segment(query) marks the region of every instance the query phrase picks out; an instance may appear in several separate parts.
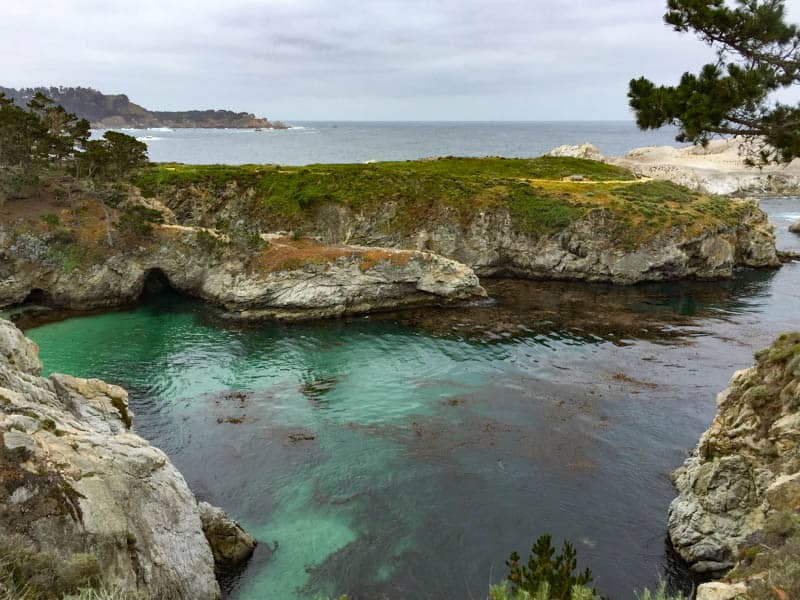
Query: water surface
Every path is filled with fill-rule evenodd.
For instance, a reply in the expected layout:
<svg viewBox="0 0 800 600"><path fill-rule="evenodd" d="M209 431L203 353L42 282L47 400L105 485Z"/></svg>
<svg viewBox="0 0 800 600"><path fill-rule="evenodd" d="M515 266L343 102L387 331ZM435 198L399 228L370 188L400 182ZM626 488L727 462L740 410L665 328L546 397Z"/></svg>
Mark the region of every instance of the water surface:
<svg viewBox="0 0 800 600"><path fill-rule="evenodd" d="M230 598L301 598L348 593L351 599L483 599L489 583L504 578L504 561L512 550L523 552L544 531L576 542L581 566L591 566L600 592L621 600L665 577L680 580L681 572L666 544L666 509L674 494L669 478L715 413L714 397L735 370L752 364L752 353L783 331L800 326L800 263L774 271L742 271L730 282L676 283L622 287L563 283L504 281L486 282L494 301L439 311L416 311L299 325L236 325L195 301L164 294L133 310L65 320L30 329L26 333L40 345L45 370L104 378L130 390L136 431L167 452L199 497L224 507L262 542L248 567L225 582ZM777 224L800 210L800 199L779 199L763 203ZM800 237L780 232L780 245L800 247Z"/></svg>
<svg viewBox="0 0 800 600"><path fill-rule="evenodd" d="M611 156L621 155L636 147L652 145L676 145L674 128L643 132L631 121L569 122L294 122L288 130L206 129L176 129L122 130L148 144L150 160L161 162L181 162L193 164L221 163L225 164L270 163L293 165L417 159L435 156L487 156L532 157L539 156L562 144L594 143L604 153ZM96 130L94 136L102 136L103 130Z"/></svg>

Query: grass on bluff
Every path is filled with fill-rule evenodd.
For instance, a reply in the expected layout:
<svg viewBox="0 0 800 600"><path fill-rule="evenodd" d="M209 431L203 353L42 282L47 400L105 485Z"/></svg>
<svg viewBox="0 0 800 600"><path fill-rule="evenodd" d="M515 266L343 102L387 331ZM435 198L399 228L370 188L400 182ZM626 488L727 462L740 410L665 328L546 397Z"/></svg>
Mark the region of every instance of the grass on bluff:
<svg viewBox="0 0 800 600"><path fill-rule="evenodd" d="M635 244L676 226L685 230L699 226L736 224L740 216L739 209L728 199L702 195L668 182L637 180L629 170L599 162L565 157L543 157L532 159L447 157L427 160L362 164L321 164L298 167L270 165L206 165L154 164L141 171L133 180L146 197L195 186L215 196L230 189L254 191L253 216L269 227L298 226L314 210L325 204L341 204L356 210L378 214L387 203L395 203L398 208L388 225L398 232L411 233L422 223L434 221L445 213L456 215L463 224L468 224L483 210L505 206L510 212L519 231L536 235L548 235L559 231L597 208L610 210L620 225L620 240ZM574 175L582 176L583 181L572 181Z"/></svg>

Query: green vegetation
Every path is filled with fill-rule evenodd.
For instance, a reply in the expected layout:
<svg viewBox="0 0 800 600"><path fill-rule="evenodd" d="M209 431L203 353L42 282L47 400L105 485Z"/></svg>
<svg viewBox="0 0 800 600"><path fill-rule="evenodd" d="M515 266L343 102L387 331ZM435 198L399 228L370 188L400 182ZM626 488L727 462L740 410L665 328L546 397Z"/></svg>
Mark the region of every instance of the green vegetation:
<svg viewBox="0 0 800 600"><path fill-rule="evenodd" d="M736 0L736 4L718 0L668 0L668 11L663 19L678 32L694 32L706 43L717 51L718 60L701 68L700 74L684 73L678 86L657 86L644 77L630 81L629 90L630 105L636 113L638 125L643 129L656 128L669 124L680 126L678 140L706 144L712 135L741 135L758 145L760 162L788 162L800 155L800 105L788 105L774 100L773 93L800 84L800 28L785 21L785 2L781 0Z"/></svg>
<svg viewBox="0 0 800 600"><path fill-rule="evenodd" d="M666 583L662 582L657 589L653 592L646 588L641 594L637 594L637 600L690 600L681 593L674 595L669 594L666 589Z"/></svg>
<svg viewBox="0 0 800 600"><path fill-rule="evenodd" d="M768 517L762 533L749 540L740 550L739 563L736 568L727 575L726 580L733 582L753 578L748 585L748 600L767 600L800 598L800 563L797 559L800 554L800 512L780 511Z"/></svg>
<svg viewBox="0 0 800 600"><path fill-rule="evenodd" d="M51 261L58 265L63 272L70 273L74 271L80 263L84 252L74 231L68 228L59 228L49 238L50 257Z"/></svg>
<svg viewBox="0 0 800 600"><path fill-rule="evenodd" d="M60 599L64 595L77 592L80 588L97 586L100 580L100 568L96 557L89 554L74 554L62 560L46 552L38 552L21 537L14 535L0 536L0 600L43 600Z"/></svg>
<svg viewBox="0 0 800 600"><path fill-rule="evenodd" d="M118 229L122 232L138 236L149 237L153 235L153 224L160 224L164 222L164 218L161 212L138 204L128 206L122 212L118 224Z"/></svg>
<svg viewBox="0 0 800 600"><path fill-rule="evenodd" d="M700 194L667 182L638 180L627 170L599 162L563 157L543 157L534 159L458 158L365 164L313 165L302 167L157 164L139 171L133 180L145 196L161 196L175 210L189 212L204 204L213 212L222 200L234 204L245 221L259 224L261 229L301 229L312 221L316 211L329 204L342 205L376 219L387 233L410 234L423 222L428 223L443 219L456 220L466 226L484 210L507 208L519 232L537 235L555 234L595 210L606 211L619 228L618 240L633 246L668 230L739 224L746 208L732 200ZM571 181L572 175L582 175L583 181Z"/></svg>
<svg viewBox="0 0 800 600"><path fill-rule="evenodd" d="M575 585L569 590L569 595L565 597L552 595L550 585L546 582L541 582L534 593L524 590L510 591L507 583L503 583L491 586L489 592L489 600L562 600L595 600L596 596L592 590L583 586Z"/></svg>
<svg viewBox="0 0 800 600"><path fill-rule="evenodd" d="M549 533L538 537L531 550L527 564L523 564L517 552L512 552L506 563L509 570L508 577L512 593L525 592L538 599L540 593L545 593L544 598L552 600L574 600L573 590L580 590L587 587L593 579L589 568L578 574L574 574L577 564L576 551L570 541L565 541L561 554L556 554ZM594 592L590 591L589 599L594 598ZM584 594L576 600L583 600Z"/></svg>
<svg viewBox="0 0 800 600"><path fill-rule="evenodd" d="M69 174L79 177L83 174L108 178L123 179L133 170L146 164L146 145L129 136L114 132L107 132L102 140L89 140L89 122L68 111L37 91L24 108L0 93L0 200L23 192L27 189L36 187L43 175L48 174L55 176ZM53 192L56 196L67 193L61 188L62 192Z"/></svg>
<svg viewBox="0 0 800 600"><path fill-rule="evenodd" d="M117 587L104 585L101 580L101 570L97 557L91 554L77 553L63 559L47 552L38 552L19 535L1 535L0 540L0 600L149 600L149 595L139 592L127 592Z"/></svg>
<svg viewBox="0 0 800 600"><path fill-rule="evenodd" d="M56 106L47 98L40 94L33 95L26 109L20 107L0 93L0 201L4 195L17 193L22 189L36 184L42 172L50 168L63 166L74 162L79 148L84 146L89 136L89 123L67 112L61 106Z"/></svg>
<svg viewBox="0 0 800 600"><path fill-rule="evenodd" d="M90 177L103 176L107 178L119 180L123 179L136 169L143 167L148 163L147 154L147 145L130 136L112 131L107 131L101 140L90 140L86 142L84 151L79 157L79 167L83 167L83 172Z"/></svg>

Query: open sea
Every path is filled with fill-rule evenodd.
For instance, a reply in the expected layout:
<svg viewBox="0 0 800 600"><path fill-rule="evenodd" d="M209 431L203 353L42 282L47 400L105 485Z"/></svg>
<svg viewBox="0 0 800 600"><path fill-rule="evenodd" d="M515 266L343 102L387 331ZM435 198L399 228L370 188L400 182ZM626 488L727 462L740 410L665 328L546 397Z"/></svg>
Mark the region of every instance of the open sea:
<svg viewBox="0 0 800 600"><path fill-rule="evenodd" d="M539 156L562 144L594 143L605 155L619 156L636 147L655 145L675 145L676 130L669 128L645 132L639 131L632 121L570 122L294 122L291 129L283 130L213 129L178 129L120 130L148 144L150 159L157 162L178 162L200 164L263 164L268 163L290 165L405 160L442 156L484 156L529 157ZM103 130L96 130L94 135L102 135Z"/></svg>

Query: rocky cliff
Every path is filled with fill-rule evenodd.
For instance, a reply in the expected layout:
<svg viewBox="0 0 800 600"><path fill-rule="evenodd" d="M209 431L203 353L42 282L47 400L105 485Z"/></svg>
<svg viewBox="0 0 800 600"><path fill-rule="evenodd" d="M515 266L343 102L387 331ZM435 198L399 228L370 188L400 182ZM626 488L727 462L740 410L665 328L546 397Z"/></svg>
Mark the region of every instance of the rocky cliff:
<svg viewBox="0 0 800 600"><path fill-rule="evenodd" d="M673 475L679 495L670 506L668 522L670 538L677 551L697 571L719 572L728 569L745 556L749 562L759 551L774 550L787 540L765 542L756 538L772 531L775 521L788 520L784 533L793 531L800 512L800 333L783 334L770 348L757 352L755 365L734 375L728 387L717 397L717 415L689 458Z"/></svg>
<svg viewBox="0 0 800 600"><path fill-rule="evenodd" d="M624 284L682 278L728 278L737 266L777 266L773 228L755 202L704 195L666 182L637 180L631 172L594 161L547 157L540 159L448 159L364 165L317 165L304 168L155 166L137 180L145 195L156 197L174 211L180 222L203 226L256 222L263 230L289 228L328 244L353 244L430 251L468 265L480 276L503 276L612 282Z"/></svg>
<svg viewBox="0 0 800 600"><path fill-rule="evenodd" d="M411 305L438 304L485 294L471 268L431 253L340 245L322 245L313 240L279 234L236 237L209 229L177 225L168 210L149 201L146 206L133 197L121 210L112 209L90 199L72 203L58 213L13 219L0 224L0 306L33 300L55 307L86 309L124 305L137 300L149 278L159 278L177 291L208 301L239 317L296 319L332 316Z"/></svg>
<svg viewBox="0 0 800 600"><path fill-rule="evenodd" d="M0 319L0 557L0 567L14 570L18 585L52 594L57 590L70 591L71 586L98 585L145 593L147 597L195 600L220 598L220 590L215 578L214 553L204 534L202 511L183 478L165 454L131 431L132 419L125 390L95 379L80 379L63 374L41 378L37 347L8 322ZM233 545L240 549L231 552L231 537L227 536L227 554L240 560L249 556L255 541L242 532ZM227 531L241 531L219 513L216 521L227 520Z"/></svg>

